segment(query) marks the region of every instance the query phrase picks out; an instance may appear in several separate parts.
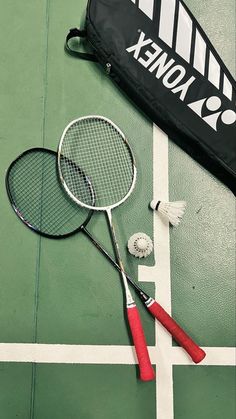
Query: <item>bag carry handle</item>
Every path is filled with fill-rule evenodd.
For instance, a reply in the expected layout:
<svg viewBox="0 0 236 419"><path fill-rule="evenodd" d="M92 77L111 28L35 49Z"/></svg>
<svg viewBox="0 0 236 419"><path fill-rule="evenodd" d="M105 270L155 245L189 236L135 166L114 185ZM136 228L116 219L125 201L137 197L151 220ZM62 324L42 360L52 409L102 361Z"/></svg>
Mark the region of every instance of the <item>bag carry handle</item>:
<svg viewBox="0 0 236 419"><path fill-rule="evenodd" d="M94 62L98 62L98 61L95 55L88 53L84 53L71 49L70 45L69 47L69 42L71 39L79 37L80 38L86 38L87 35L85 30L81 30L77 28L74 28L70 29L68 34L66 38L66 43L65 45L66 49L70 54L80 58L81 59Z"/></svg>

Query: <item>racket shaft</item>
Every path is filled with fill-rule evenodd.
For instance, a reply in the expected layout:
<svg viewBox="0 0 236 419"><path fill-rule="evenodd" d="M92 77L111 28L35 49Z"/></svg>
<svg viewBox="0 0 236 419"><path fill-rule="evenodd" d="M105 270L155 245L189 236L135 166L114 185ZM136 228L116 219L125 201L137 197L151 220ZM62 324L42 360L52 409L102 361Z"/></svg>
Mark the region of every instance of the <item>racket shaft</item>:
<svg viewBox="0 0 236 419"><path fill-rule="evenodd" d="M195 363L200 362L205 356L205 352L191 339L171 316L153 299L143 292L141 288L133 281L129 275L125 272L126 277L129 282L138 293L140 297L145 304L146 307L152 315L154 317L164 326L176 341L186 351ZM82 230L85 234L96 247L112 264L117 270L121 271L120 267L102 246L93 237L88 230L84 227Z"/></svg>
<svg viewBox="0 0 236 419"><path fill-rule="evenodd" d="M128 286L127 278L126 277L121 260L118 243L116 237L114 228L112 223L111 210L106 210L110 231L112 240L122 279L123 282L126 300L127 317L136 353L138 361L140 372L140 379L144 381L149 381L155 379L155 373L151 363L147 347L147 345L139 313Z"/></svg>
<svg viewBox="0 0 236 419"><path fill-rule="evenodd" d="M198 363L202 361L207 354L194 342L165 310L153 299L152 302L149 306L146 305L151 314L169 331L172 336L176 341L178 343L182 346L190 356L195 363Z"/></svg>

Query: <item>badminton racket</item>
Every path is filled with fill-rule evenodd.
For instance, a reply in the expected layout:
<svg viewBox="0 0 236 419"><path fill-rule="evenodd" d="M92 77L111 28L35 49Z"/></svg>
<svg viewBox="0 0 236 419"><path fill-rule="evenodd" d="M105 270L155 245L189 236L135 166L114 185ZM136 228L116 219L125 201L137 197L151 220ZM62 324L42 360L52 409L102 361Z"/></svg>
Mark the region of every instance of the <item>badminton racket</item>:
<svg viewBox="0 0 236 419"><path fill-rule="evenodd" d="M155 374L149 358L146 341L137 307L130 291L122 262L114 226L112 219L112 210L125 202L130 195L134 188L136 177L136 168L134 158L129 145L122 132L110 121L104 117L96 116L86 116L73 121L66 127L61 138L58 149L58 164L59 176L65 190L74 202L81 206L94 211L102 211L106 212L111 237L118 265L120 266L120 272L125 296L127 317L140 369L140 379L144 381L152 380ZM81 176L76 176L74 169L71 165L76 165L84 174L84 180L89 179L92 185L95 196L95 202L91 202L91 195L85 186L86 182L81 180Z"/></svg>
<svg viewBox="0 0 236 419"><path fill-rule="evenodd" d="M70 199L61 187L57 177L56 160L57 154L49 149L35 148L26 151L16 158L9 167L6 174L6 186L10 202L15 212L22 222L32 230L37 233L45 237L53 239L62 239L72 235L78 232L84 233L97 248L112 264L115 268L120 269L119 266L91 234L86 228L91 218L93 211L80 207ZM126 272L126 277L144 303L149 312L170 332L173 337L188 353L194 362L198 363L204 358L205 354L196 344L156 301L140 288ZM90 192L91 197L94 196L91 183L86 184Z"/></svg>

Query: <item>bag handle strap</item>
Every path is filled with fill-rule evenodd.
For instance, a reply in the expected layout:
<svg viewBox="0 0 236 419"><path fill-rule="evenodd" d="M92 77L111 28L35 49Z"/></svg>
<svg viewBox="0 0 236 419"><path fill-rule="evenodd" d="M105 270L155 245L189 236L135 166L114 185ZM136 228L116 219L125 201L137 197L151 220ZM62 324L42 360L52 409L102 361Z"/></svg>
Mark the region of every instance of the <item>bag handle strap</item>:
<svg viewBox="0 0 236 419"><path fill-rule="evenodd" d="M73 28L71 29L70 29L68 34L66 38L65 48L70 54L80 58L81 59L94 62L98 62L98 61L95 55L88 53L83 53L79 51L74 50L70 47L69 42L71 39L76 38L86 38L87 35L86 30L81 30L77 28Z"/></svg>

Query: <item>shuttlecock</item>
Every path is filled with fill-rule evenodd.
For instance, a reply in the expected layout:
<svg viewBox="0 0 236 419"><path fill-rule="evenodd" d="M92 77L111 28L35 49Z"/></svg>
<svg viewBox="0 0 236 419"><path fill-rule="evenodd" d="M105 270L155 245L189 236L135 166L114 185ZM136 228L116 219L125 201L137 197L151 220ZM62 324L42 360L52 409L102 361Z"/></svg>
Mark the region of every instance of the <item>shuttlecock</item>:
<svg viewBox="0 0 236 419"><path fill-rule="evenodd" d="M160 213L169 220L169 221L173 226L177 227L181 221L185 211L187 205L185 201L167 202L157 201L153 200L150 204L150 207L154 210L158 211Z"/></svg>
<svg viewBox="0 0 236 419"><path fill-rule="evenodd" d="M144 258L146 257L152 252L153 248L153 243L150 237L144 233L141 232L133 234L128 241L128 249L131 254L138 258Z"/></svg>

